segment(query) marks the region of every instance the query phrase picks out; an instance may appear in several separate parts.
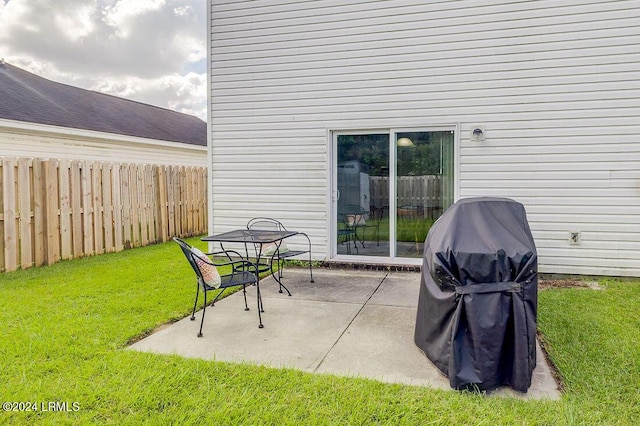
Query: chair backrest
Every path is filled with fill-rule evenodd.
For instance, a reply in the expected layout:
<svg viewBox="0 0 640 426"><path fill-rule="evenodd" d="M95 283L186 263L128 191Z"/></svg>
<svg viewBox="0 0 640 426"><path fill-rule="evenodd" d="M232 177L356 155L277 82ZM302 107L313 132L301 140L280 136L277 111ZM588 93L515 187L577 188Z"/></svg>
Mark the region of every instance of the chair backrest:
<svg viewBox="0 0 640 426"><path fill-rule="evenodd" d="M247 229L269 230L286 231L286 229L283 224L279 221L271 218L261 217L257 217L250 220L247 224Z"/></svg>
<svg viewBox="0 0 640 426"><path fill-rule="evenodd" d="M193 257L193 253L191 250L192 247L184 241L176 237L172 238L180 247L199 280L203 279L200 269L196 263Z"/></svg>

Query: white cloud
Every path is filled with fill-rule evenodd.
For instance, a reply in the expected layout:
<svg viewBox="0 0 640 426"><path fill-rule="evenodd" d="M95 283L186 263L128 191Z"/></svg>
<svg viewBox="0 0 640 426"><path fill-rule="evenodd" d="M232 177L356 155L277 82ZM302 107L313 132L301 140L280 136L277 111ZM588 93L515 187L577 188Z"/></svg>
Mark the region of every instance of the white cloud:
<svg viewBox="0 0 640 426"><path fill-rule="evenodd" d="M0 56L8 62L46 78L88 89L101 91L139 101L196 115L204 119L206 109L206 3L200 0L11 0L6 3L0 1Z"/></svg>
<svg viewBox="0 0 640 426"><path fill-rule="evenodd" d="M59 14L54 17L54 21L58 29L72 41L77 41L90 34L95 30L94 16L96 9L94 4L86 4L84 5L80 5L75 9L63 14Z"/></svg>
<svg viewBox="0 0 640 426"><path fill-rule="evenodd" d="M130 37L132 31L135 26L137 19L149 13L161 10L166 4L166 0L120 0L112 6L108 5L104 7L102 20L108 25L114 28L116 33L119 37L126 38Z"/></svg>

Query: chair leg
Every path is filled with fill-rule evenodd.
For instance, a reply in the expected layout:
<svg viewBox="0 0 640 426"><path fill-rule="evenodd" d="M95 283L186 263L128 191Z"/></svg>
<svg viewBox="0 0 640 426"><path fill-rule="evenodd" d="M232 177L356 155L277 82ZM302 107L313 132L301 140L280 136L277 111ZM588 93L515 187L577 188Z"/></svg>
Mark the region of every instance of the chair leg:
<svg viewBox="0 0 640 426"><path fill-rule="evenodd" d="M205 290L204 293L204 303L203 310L200 327L199 332L197 336L200 337L202 337L203 336L202 331L204 319L206 311L207 301L207 295Z"/></svg>
<svg viewBox="0 0 640 426"><path fill-rule="evenodd" d="M309 264L310 278L310 282L313 283L315 282L313 278L312 265L312 260L311 251L309 251Z"/></svg>
<svg viewBox="0 0 640 426"><path fill-rule="evenodd" d="M259 285L259 283L256 283L257 292L257 298L259 322L259 328L264 328L261 317L261 312L264 312Z"/></svg>
<svg viewBox="0 0 640 426"><path fill-rule="evenodd" d="M246 285L243 285L243 291L245 306L245 311L249 311L249 308L247 303L246 290Z"/></svg>
<svg viewBox="0 0 640 426"><path fill-rule="evenodd" d="M310 278L310 282L313 283L314 283L313 275L312 270L312 261L311 244L310 237L309 239L308 235L304 234L308 241L308 243L309 251L308 249L309 255L309 264Z"/></svg>
<svg viewBox="0 0 640 426"><path fill-rule="evenodd" d="M201 285L197 284L197 289L196 296L192 312L192 315L190 319L192 321L196 320L195 319L195 314L198 298L199 294L199 290L200 286Z"/></svg>

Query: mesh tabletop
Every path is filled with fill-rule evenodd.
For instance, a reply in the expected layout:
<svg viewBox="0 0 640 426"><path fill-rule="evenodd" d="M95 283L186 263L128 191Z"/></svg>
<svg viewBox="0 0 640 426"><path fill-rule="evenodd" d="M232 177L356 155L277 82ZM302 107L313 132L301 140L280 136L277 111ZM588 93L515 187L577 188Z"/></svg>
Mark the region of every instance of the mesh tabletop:
<svg viewBox="0 0 640 426"><path fill-rule="evenodd" d="M211 236L203 237L201 241L212 242L222 242L245 243L252 243L269 244L298 234L297 231L260 230L255 229L241 229Z"/></svg>

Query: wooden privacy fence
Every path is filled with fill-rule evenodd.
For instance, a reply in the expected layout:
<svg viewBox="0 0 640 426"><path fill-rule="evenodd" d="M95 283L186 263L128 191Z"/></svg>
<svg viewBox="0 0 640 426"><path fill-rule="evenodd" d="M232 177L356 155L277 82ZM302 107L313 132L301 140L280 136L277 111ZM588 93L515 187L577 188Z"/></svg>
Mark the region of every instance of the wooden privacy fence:
<svg viewBox="0 0 640 426"><path fill-rule="evenodd" d="M407 215L436 218L442 211L443 201L443 177L439 175L425 175L423 176L404 176L398 177L396 189L397 204L400 215L405 211ZM384 206L388 204L389 194L389 177L370 176L369 179L371 199L371 203L376 206Z"/></svg>
<svg viewBox="0 0 640 426"><path fill-rule="evenodd" d="M207 232L206 168L198 167L110 163L50 159L2 158L0 165L0 235L0 269L5 271L51 264L60 260L110 252L166 241L173 236L191 236Z"/></svg>

